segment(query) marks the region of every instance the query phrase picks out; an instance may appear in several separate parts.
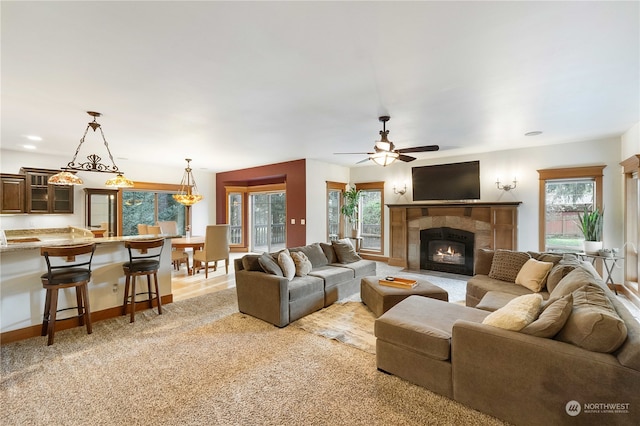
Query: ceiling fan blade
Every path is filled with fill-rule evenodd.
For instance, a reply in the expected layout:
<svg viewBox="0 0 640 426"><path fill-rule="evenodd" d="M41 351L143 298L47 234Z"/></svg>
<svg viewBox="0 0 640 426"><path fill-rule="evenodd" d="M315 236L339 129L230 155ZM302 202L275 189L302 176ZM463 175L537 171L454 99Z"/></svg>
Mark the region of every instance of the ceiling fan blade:
<svg viewBox="0 0 640 426"><path fill-rule="evenodd" d="M428 146L413 147L401 149L398 149L397 152L402 153L414 153L421 152L438 151L440 146L436 145L426 145Z"/></svg>
<svg viewBox="0 0 640 426"><path fill-rule="evenodd" d="M362 160L357 162L356 164L359 164L364 163L370 160L370 158L366 158Z"/></svg>
<svg viewBox="0 0 640 426"><path fill-rule="evenodd" d="M335 155L342 155L346 154L351 155L371 155L374 153L366 152L339 152L337 153L332 153Z"/></svg>
<svg viewBox="0 0 640 426"><path fill-rule="evenodd" d="M406 162L410 162L417 159L414 157L409 156L401 154L400 154L398 158L400 160Z"/></svg>

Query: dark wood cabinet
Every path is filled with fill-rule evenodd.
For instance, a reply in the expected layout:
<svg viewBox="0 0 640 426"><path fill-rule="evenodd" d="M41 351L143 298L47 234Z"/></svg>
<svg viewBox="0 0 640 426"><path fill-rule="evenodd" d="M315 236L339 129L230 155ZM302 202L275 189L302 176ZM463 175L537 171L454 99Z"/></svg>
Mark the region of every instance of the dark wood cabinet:
<svg viewBox="0 0 640 426"><path fill-rule="evenodd" d="M0 179L1 183L0 188L0 192L1 206L0 213L7 214L25 213L25 175L9 174L0 174Z"/></svg>
<svg viewBox="0 0 640 426"><path fill-rule="evenodd" d="M74 209L74 186L51 185L47 184L49 177L59 172L59 170L40 169L32 168L20 168L25 175L26 213L39 213L43 214L52 213L73 213Z"/></svg>

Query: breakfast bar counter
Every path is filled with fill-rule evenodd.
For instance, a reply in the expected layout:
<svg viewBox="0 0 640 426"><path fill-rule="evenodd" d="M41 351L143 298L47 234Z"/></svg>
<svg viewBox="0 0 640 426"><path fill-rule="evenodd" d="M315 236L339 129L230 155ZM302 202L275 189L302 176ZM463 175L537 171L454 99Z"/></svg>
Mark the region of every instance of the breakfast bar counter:
<svg viewBox="0 0 640 426"><path fill-rule="evenodd" d="M40 254L40 247L84 244L94 242L96 246L92 264L92 278L89 284L89 295L93 321L118 316L123 302L125 280L122 264L128 260L128 252L124 247L124 241L157 238L157 235L94 238L91 232L78 228L70 227L53 230L27 230L28 232L5 231L8 245L0 247L0 331L3 343L26 337L39 335L45 300L45 294L40 277L46 270L46 262ZM166 239L158 275L161 296L164 303L171 301L171 238L177 235L160 235ZM62 291L59 300L59 309L76 305L74 291Z"/></svg>

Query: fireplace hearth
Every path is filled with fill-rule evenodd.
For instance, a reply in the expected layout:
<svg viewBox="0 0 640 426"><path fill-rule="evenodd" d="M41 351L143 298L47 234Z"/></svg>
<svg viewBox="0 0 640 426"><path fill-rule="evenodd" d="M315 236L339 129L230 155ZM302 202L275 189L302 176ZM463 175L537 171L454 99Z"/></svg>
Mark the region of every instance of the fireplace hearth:
<svg viewBox="0 0 640 426"><path fill-rule="evenodd" d="M420 269L462 274L472 276L473 274L474 233L463 230L446 227L424 229L420 231Z"/></svg>

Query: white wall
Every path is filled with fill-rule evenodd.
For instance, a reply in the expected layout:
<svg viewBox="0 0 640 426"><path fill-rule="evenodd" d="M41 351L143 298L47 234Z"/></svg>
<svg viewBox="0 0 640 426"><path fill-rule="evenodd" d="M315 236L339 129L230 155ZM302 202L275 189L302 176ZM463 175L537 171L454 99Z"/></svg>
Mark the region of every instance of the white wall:
<svg viewBox="0 0 640 426"><path fill-rule="evenodd" d="M79 172L78 175L84 180L84 185L76 186L74 192L74 214L36 214L0 215L0 229L16 229L76 226L83 227L85 222L85 209L84 188L105 188L104 182L114 174L90 172ZM193 235L204 235L205 226L209 223L215 223L215 173L194 169L193 174L198 186L199 191L205 196L205 200L192 207L193 227ZM20 167L27 167L57 169L67 164L70 156L56 156L27 152L0 150L0 172L5 173L20 173ZM158 166L125 160L116 160L118 166L124 173L127 178L135 181L161 183L179 184L184 173L184 168Z"/></svg>
<svg viewBox="0 0 640 426"><path fill-rule="evenodd" d="M349 183L349 168L347 167L306 159L306 214L306 239L307 243L327 241L327 209L326 186L326 181L341 182Z"/></svg>
<svg viewBox="0 0 640 426"><path fill-rule="evenodd" d="M476 160L480 160L481 201L522 201L519 210L518 250L538 250L538 169L595 165L605 164L603 184L604 188L603 202L606 210L604 230L606 247L622 247L622 221L623 213L621 208L622 188L620 181L620 159L621 141L617 138L611 138L549 146L545 146L452 157L441 157L434 160L419 160L409 163L397 162L385 168L378 166L355 167L351 169L350 183L355 183L385 180L385 204L412 203L411 167L418 166ZM501 182L510 183L514 175L518 178L517 188L509 192L500 191L495 186L496 177L500 177ZM407 185L407 193L402 196L394 194L392 188L394 183L400 186ZM389 235L389 221L386 220L385 235ZM385 255L388 255L388 241L385 241ZM385 217L388 217L388 209L385 209Z"/></svg>
<svg viewBox="0 0 640 426"><path fill-rule="evenodd" d="M640 122L638 122L630 129L622 135L622 154L620 160L625 160L634 155L640 154Z"/></svg>

